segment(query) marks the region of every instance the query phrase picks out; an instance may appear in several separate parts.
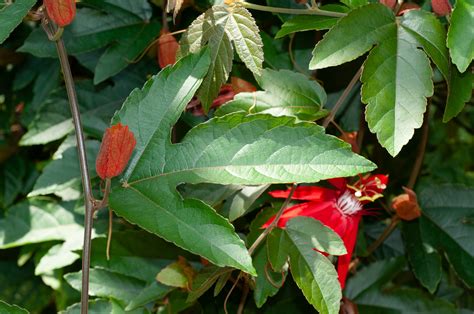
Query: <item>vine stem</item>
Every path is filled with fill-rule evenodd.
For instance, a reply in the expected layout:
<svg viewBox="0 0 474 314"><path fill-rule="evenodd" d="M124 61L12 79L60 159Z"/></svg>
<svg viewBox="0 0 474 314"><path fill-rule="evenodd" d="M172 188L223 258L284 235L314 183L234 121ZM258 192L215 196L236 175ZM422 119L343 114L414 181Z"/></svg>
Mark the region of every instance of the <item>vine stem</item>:
<svg viewBox="0 0 474 314"><path fill-rule="evenodd" d="M359 79L361 75L362 71L362 67L360 67L349 83L346 87L334 106L331 111L329 115L324 121L322 125L325 128L333 121L335 116L337 112L348 96Z"/></svg>
<svg viewBox="0 0 474 314"><path fill-rule="evenodd" d="M49 39L55 43L68 97L75 131L77 150L80 167L84 197L85 208L84 227L84 238L82 262L82 278L81 301L81 314L87 314L89 297L88 293L89 289L89 276L91 245L91 237L93 222L93 216L94 212L102 202L98 203L93 197L91 183L89 175L85 142L76 92L73 78L68 58L67 50L61 37L62 31L59 29L44 16L42 19L42 25ZM110 183L107 185L110 187Z"/></svg>
<svg viewBox="0 0 474 314"><path fill-rule="evenodd" d="M275 218L270 224L259 236L248 250L250 255L252 255L253 254L255 250L259 245L266 237L272 230L277 224L284 211L290 202L293 195L296 189L297 185L296 183L293 183L292 187L288 196L283 203L275 217Z"/></svg>
<svg viewBox="0 0 474 314"><path fill-rule="evenodd" d="M262 11L274 13L292 14L299 15L316 15L334 17L343 17L348 14L343 13L330 11L322 10L318 8L314 7L307 9L296 9L265 6L251 3L244 1L241 2L239 2L241 5L249 9L257 10Z"/></svg>

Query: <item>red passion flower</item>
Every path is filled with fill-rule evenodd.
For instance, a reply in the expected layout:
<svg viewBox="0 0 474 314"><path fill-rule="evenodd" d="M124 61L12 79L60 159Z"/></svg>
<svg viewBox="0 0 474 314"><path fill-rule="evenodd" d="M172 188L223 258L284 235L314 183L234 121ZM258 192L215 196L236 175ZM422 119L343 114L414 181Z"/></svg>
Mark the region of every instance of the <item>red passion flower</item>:
<svg viewBox="0 0 474 314"><path fill-rule="evenodd" d="M289 219L299 216L307 216L317 219L337 233L342 239L348 253L338 257L337 271L342 290L344 288L352 255L356 242L358 230L358 226L362 216L369 211L363 209L364 205L375 200L383 195L381 194L386 187L388 180L388 176L384 175L368 175L366 176L360 176L359 180L353 185L349 185L345 178L331 179L327 181L336 188L332 189L316 186L301 186L296 189L291 199L307 201L286 209L277 224L279 228L284 228ZM287 198L291 190L277 190L268 193L275 198ZM267 228L275 217L271 217L261 228Z"/></svg>
<svg viewBox="0 0 474 314"><path fill-rule="evenodd" d="M128 127L119 123L106 129L96 162L96 171L100 178L104 179L118 176L124 169L128 163L136 143L135 137Z"/></svg>

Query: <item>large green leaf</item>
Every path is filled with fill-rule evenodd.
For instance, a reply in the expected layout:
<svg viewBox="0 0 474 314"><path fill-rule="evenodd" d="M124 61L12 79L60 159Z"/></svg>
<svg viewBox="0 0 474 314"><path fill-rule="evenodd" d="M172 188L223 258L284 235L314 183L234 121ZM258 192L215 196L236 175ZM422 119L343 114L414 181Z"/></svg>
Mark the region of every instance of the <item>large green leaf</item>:
<svg viewBox="0 0 474 314"><path fill-rule="evenodd" d="M306 217L295 217L286 224L289 243L291 243L290 253L290 267L292 276L298 286L302 291L308 302L314 306L319 313L339 313L340 303L342 295L336 270L331 262L319 252L313 249L315 248L342 253L345 249L342 240L331 230L312 218ZM324 239L330 240L325 243L320 242Z"/></svg>
<svg viewBox="0 0 474 314"><path fill-rule="evenodd" d="M18 195L22 192L24 183L25 176L27 175L27 171L26 164L23 158L16 157L10 159L2 165L0 167L0 208L6 208L10 206L14 201Z"/></svg>
<svg viewBox="0 0 474 314"><path fill-rule="evenodd" d="M421 236L420 229L418 221L414 221L410 222L402 222L402 232L408 259L410 262L413 272L422 285L428 289L430 293L434 293L441 279L442 274L441 261L440 255L427 244L423 240Z"/></svg>
<svg viewBox="0 0 474 314"><path fill-rule="evenodd" d="M219 215L209 206L197 200L182 199L175 189L176 185L183 183L205 183L257 185L281 182L312 182L328 178L352 175L372 170L375 165L350 151L348 144L325 134L322 128L312 123L295 123L294 118L286 117L277 118L261 114L247 116L241 113L228 115L208 121L191 130L179 144L173 145L169 141L171 127L176 121L207 71L209 61L207 52L184 58L173 67L167 68L147 83L143 90L135 90L113 120L128 125L137 137L136 151L125 174L123 186L112 189L110 205L119 215L149 231L190 251L199 254L219 266L231 266L255 274L248 252L228 221Z"/></svg>
<svg viewBox="0 0 474 314"><path fill-rule="evenodd" d="M417 42L405 29L394 25L392 29L378 46L371 51L364 65L364 69L361 79L363 83L362 90L362 102L367 103L366 118L370 130L377 135L378 140L387 150L393 156L397 155L405 144L410 140L414 133L414 129L421 127L423 120L423 115L426 109L426 97L433 95L432 71L429 60L423 52L417 48Z"/></svg>
<svg viewBox="0 0 474 314"><path fill-rule="evenodd" d="M395 18L393 12L385 6L380 4L370 4L351 11L346 17L340 19L337 24L333 27L315 47L313 53L313 57L310 63L310 69L319 69L339 65L355 59L371 49L374 45L382 40L392 32L395 25Z"/></svg>
<svg viewBox="0 0 474 314"><path fill-rule="evenodd" d="M194 20L183 35L180 41L180 56L185 56L191 53L195 53L201 49L204 45L208 44L211 51L211 65L205 78L198 92L198 96L202 103L205 111L209 110L213 100L217 95L221 87L227 80L232 67L233 53L231 41L233 41L235 49L240 58L255 75L260 75L262 70L263 56L263 45L262 40L259 34L259 30L253 18L248 10L240 6L231 7L221 6L214 6Z"/></svg>
<svg viewBox="0 0 474 314"><path fill-rule="evenodd" d="M145 305L151 302L161 299L166 296L169 292L173 290L174 288L163 285L155 281L150 284L143 289L140 293L127 304L125 310L129 311Z"/></svg>
<svg viewBox="0 0 474 314"><path fill-rule="evenodd" d="M18 0L4 7L0 11L0 20L2 21L2 25L0 28L0 44L4 42L5 40L10 34L21 22L28 12L34 5L36 2L36 0Z"/></svg>
<svg viewBox="0 0 474 314"><path fill-rule="evenodd" d="M474 0L457 0L450 20L450 26L448 32L447 44L453 62L461 73L467 69L474 57L474 30L472 26L474 23Z"/></svg>
<svg viewBox="0 0 474 314"><path fill-rule="evenodd" d="M277 116L285 115L298 117L299 119L312 121L324 116L328 113L322 108L326 101L327 97L323 88L315 81L310 80L302 74L287 70L283 70L277 71L269 69L265 69L259 79L259 83L264 90L251 93L240 93L236 95L234 99L218 109L215 114L217 116L222 116L229 113L240 111L244 111L250 113L268 113Z"/></svg>
<svg viewBox="0 0 474 314"><path fill-rule="evenodd" d="M474 242L471 240L474 236L473 212L474 196L474 189L465 187L445 185L426 189L421 194L420 199L420 203L423 209L423 216L421 222L422 239L427 239L430 244L445 251L448 259L461 279L470 287L474 287L474 270L472 266L474 263Z"/></svg>
<svg viewBox="0 0 474 314"><path fill-rule="evenodd" d="M88 313L93 314L103 314L107 313L114 314L123 314L121 313L130 314L149 314L150 312L142 308L140 308L133 310L125 310L124 306L118 302L113 299L108 299L108 300L97 298L99 299L90 300L89 302ZM64 311L58 312L61 314L81 314L81 303L77 303L70 306Z"/></svg>

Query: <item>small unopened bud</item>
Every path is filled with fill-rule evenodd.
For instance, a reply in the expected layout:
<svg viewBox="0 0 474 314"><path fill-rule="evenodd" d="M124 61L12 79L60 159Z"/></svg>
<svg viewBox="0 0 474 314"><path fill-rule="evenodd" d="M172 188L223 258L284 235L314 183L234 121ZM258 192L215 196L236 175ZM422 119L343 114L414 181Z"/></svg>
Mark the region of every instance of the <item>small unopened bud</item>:
<svg viewBox="0 0 474 314"><path fill-rule="evenodd" d="M96 171L100 178L105 179L117 176L122 173L129 161L136 143L135 137L128 127L118 123L118 124L106 129L96 162Z"/></svg>
<svg viewBox="0 0 474 314"><path fill-rule="evenodd" d="M452 8L450 2L447 0L432 0L431 3L433 12L440 16L450 15Z"/></svg>
<svg viewBox="0 0 474 314"><path fill-rule="evenodd" d="M396 212L399 217L404 220L409 221L413 220L421 216L421 211L417 201L416 193L410 189L404 187L403 189L406 193L400 195L396 197L392 200L392 207Z"/></svg>
<svg viewBox="0 0 474 314"><path fill-rule="evenodd" d="M75 16L76 10L76 5L75 0L43 0L43 3L46 8L46 11L49 18L60 27L63 27L70 24L73 20Z"/></svg>

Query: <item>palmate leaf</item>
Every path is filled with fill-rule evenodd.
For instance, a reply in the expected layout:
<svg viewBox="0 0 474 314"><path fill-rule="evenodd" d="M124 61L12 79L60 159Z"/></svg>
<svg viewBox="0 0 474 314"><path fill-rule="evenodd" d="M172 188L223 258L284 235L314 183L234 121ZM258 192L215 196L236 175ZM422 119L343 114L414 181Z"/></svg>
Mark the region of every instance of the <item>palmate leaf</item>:
<svg viewBox="0 0 474 314"><path fill-rule="evenodd" d="M211 65L205 78L198 92L198 96L202 103L205 111L209 110L212 102L217 95L221 87L227 80L232 67L233 55L233 51L231 42L233 41L235 49L240 58L251 71L256 75L260 75L262 70L263 56L263 44L255 21L248 10L240 6L231 7L223 6L213 6L194 21L183 35L180 41L180 50L178 55L185 56L191 53L195 53L208 43L211 51Z"/></svg>
<svg viewBox="0 0 474 314"><path fill-rule="evenodd" d="M114 188L110 197L110 205L119 215L149 231L185 249L202 256L218 266L231 266L255 275L250 257L242 241L237 235L229 222L201 201L183 198L176 192L176 186L183 183L247 184L251 185L292 182L311 182L334 177L348 176L374 169L374 164L351 152L348 144L325 134L322 128L312 123L296 123L292 117L275 118L269 115L260 114L247 116L241 112L210 120L192 129L179 144L170 144L170 130L193 95L206 73L210 62L209 51L182 58L175 66L164 69L147 83L142 90L136 90L128 98L121 111L116 114L114 121L128 125L137 137L136 151L125 174L123 186Z"/></svg>
<svg viewBox="0 0 474 314"><path fill-rule="evenodd" d="M362 92L362 101L367 104L366 117L370 130L377 135L379 142L393 156L397 155L401 149L412 137L415 129L421 127L426 106L426 98L433 94L432 72L429 61L425 54L417 48L423 47L443 73L448 75L449 63L446 57L446 50L443 45L443 34L442 27L434 17L426 13L408 13L402 17L400 23L396 22L393 12L382 4L370 4L354 10L336 24L315 47L310 65L314 69L335 66L352 60L362 55L376 45L367 58L361 79L363 83Z"/></svg>

